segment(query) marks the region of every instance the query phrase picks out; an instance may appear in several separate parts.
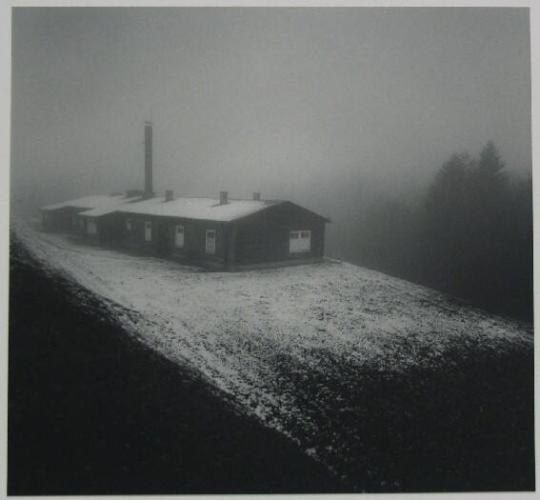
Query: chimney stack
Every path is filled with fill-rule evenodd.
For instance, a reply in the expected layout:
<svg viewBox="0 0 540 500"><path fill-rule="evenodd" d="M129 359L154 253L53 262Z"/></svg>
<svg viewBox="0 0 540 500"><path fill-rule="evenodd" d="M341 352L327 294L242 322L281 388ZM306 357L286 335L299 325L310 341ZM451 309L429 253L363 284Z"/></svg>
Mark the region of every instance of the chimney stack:
<svg viewBox="0 0 540 500"><path fill-rule="evenodd" d="M148 198L153 196L152 163L152 122L146 121L144 126L145 148L145 173L144 196Z"/></svg>
<svg viewBox="0 0 540 500"><path fill-rule="evenodd" d="M174 199L174 191L172 190L166 190L165 193L165 202L173 201Z"/></svg>
<svg viewBox="0 0 540 500"><path fill-rule="evenodd" d="M253 200L256 201L260 201L261 199L261 193L259 192L253 192Z"/></svg>
<svg viewBox="0 0 540 500"><path fill-rule="evenodd" d="M220 205L223 205L228 203L228 192L226 191L220 191Z"/></svg>

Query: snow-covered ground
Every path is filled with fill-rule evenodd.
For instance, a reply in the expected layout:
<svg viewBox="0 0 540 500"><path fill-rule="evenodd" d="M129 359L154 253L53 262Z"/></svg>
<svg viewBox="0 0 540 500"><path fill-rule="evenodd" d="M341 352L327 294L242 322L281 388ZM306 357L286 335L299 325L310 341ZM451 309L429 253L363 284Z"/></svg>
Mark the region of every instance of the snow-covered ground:
<svg viewBox="0 0 540 500"><path fill-rule="evenodd" d="M347 401L335 387L335 380L343 376L340 370L405 372L412 367L432 368L450 362L445 356L455 345L471 343L484 349L500 350L509 347L532 348L532 338L529 326L484 313L432 290L356 266L338 261L284 268L231 273L205 272L153 257L136 256L79 243L64 235L41 232L35 224L13 221L17 235L44 265L59 270L97 294L139 314L120 316L127 329L149 346L175 362L185 364L201 373L218 388L228 393L240 409L258 416L262 421L292 438L307 452L342 475L340 464L347 462L346 441L351 434L347 429L335 428L325 417L328 404L347 411ZM311 382L310 394L302 394L303 380ZM317 396L313 396L315 374Z"/></svg>

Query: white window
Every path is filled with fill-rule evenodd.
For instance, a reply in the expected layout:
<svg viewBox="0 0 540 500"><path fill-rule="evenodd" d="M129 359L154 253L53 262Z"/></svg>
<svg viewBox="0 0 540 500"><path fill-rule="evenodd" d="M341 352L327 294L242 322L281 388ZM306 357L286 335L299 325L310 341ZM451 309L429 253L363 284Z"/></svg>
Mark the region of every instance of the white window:
<svg viewBox="0 0 540 500"><path fill-rule="evenodd" d="M97 228L96 221L91 219L88 219L87 226L87 233L93 235L97 234Z"/></svg>
<svg viewBox="0 0 540 500"><path fill-rule="evenodd" d="M149 242L150 241L152 240L152 222L150 221L145 221L145 231L144 235L145 241Z"/></svg>
<svg viewBox="0 0 540 500"><path fill-rule="evenodd" d="M215 254L216 250L216 231L212 229L207 229L206 232L205 252L212 255Z"/></svg>
<svg viewBox="0 0 540 500"><path fill-rule="evenodd" d="M132 230L132 223L131 219L126 219L125 223L126 229L129 232L133 231Z"/></svg>
<svg viewBox="0 0 540 500"><path fill-rule="evenodd" d="M311 230L296 230L294 231L290 231L289 238L289 253L297 253L310 252L311 248Z"/></svg>
<svg viewBox="0 0 540 500"><path fill-rule="evenodd" d="M174 231L174 238L175 246L178 248L183 248L184 246L184 226L182 225L176 225Z"/></svg>

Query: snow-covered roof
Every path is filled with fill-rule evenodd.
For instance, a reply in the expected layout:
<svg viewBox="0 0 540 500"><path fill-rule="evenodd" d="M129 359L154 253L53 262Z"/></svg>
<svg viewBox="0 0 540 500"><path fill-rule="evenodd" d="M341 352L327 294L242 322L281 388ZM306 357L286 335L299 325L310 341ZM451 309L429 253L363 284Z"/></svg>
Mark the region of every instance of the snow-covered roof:
<svg viewBox="0 0 540 500"><path fill-rule="evenodd" d="M105 204L80 213L79 215L93 217L98 217L121 210L123 210L123 205L126 204L139 201L141 200L141 195L136 197L124 198L117 203Z"/></svg>
<svg viewBox="0 0 540 500"><path fill-rule="evenodd" d="M56 210L62 208L69 207L85 209L109 209L117 206L121 204L140 199L140 197L136 197L128 198L122 194L116 195L95 195L87 196L71 200L42 207L42 210Z"/></svg>
<svg viewBox="0 0 540 500"><path fill-rule="evenodd" d="M227 222L253 214L262 210L281 201L256 200L241 200L229 199L227 204L220 204L219 199L198 197L193 198L187 197L178 198L171 201L165 201L165 197L157 197L117 207L117 210L126 213L179 217L189 219L210 220L223 222Z"/></svg>
<svg viewBox="0 0 540 500"><path fill-rule="evenodd" d="M176 217L188 219L209 220L220 222L228 222L254 214L271 206L286 202L273 200L231 199L225 204L220 204L219 199L204 197L182 197L169 201L165 201L165 197L154 197L142 200L141 196L129 197L121 195L93 195L42 207L46 211L60 209L66 207L78 208L82 210L79 215L91 217L99 217L110 213L119 212L146 215Z"/></svg>

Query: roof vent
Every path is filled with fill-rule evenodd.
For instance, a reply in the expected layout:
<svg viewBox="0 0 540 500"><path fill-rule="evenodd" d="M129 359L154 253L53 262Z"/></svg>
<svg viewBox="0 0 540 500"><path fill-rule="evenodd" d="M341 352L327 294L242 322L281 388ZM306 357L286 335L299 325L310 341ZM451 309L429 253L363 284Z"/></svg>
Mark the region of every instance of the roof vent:
<svg viewBox="0 0 540 500"><path fill-rule="evenodd" d="M220 205L223 205L228 203L228 192L226 191L220 191Z"/></svg>
<svg viewBox="0 0 540 500"><path fill-rule="evenodd" d="M261 193L259 192L253 192L253 200L256 201L260 201L261 199Z"/></svg>
<svg viewBox="0 0 540 500"><path fill-rule="evenodd" d="M165 193L165 202L173 201L174 199L174 191L172 190L166 190Z"/></svg>

